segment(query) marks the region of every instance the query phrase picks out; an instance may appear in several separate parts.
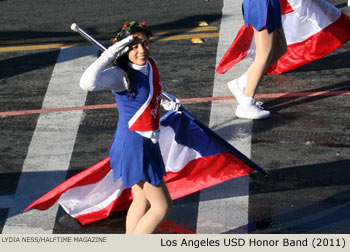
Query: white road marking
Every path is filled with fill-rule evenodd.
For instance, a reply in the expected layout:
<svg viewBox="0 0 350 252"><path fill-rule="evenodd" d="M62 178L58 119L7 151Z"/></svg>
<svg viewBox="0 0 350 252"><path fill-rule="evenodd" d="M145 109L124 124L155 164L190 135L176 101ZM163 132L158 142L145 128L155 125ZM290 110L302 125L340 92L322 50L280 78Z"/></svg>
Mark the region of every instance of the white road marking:
<svg viewBox="0 0 350 252"><path fill-rule="evenodd" d="M8 201L10 209L2 233L12 234L17 233L51 233L54 227L58 206L57 204L45 211L31 210L23 214L20 214L28 205L63 181L65 180L74 146L77 133L83 112L82 110L79 111L72 111L42 114L39 117L28 151L23 167L21 175L15 195L4 198ZM83 47L74 47L61 49L58 59L53 71L52 76L42 105L42 109L62 107L84 106L86 99L87 93L79 88L79 80L85 67L92 63L96 58L97 50L91 46L85 46Z"/></svg>
<svg viewBox="0 0 350 252"><path fill-rule="evenodd" d="M248 224L249 176L234 179L210 188L204 190L200 192L200 199L198 212L197 233L247 233L248 229ZM211 109L209 127L240 151L248 157L250 157L251 147L251 141L252 121L239 119L235 117L235 109L237 105L236 100L228 100L226 101L213 101ZM231 44L238 30L243 24L243 20L241 10L241 1L224 0L222 14L216 64L217 65L224 54ZM222 75L215 73L213 96L226 96L229 92L226 83L231 80L239 76L246 71L251 61L245 60L239 63L226 73ZM223 195L228 195L223 199Z"/></svg>

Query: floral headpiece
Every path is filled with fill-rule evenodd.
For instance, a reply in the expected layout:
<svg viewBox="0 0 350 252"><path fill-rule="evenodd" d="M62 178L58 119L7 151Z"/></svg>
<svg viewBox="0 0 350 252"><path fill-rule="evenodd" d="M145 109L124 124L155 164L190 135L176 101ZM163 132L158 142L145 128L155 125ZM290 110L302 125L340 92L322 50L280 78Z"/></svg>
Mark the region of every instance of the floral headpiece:
<svg viewBox="0 0 350 252"><path fill-rule="evenodd" d="M130 34L130 30L135 27L140 28L146 32L148 34L146 35L152 36L152 31L147 28L145 20L144 22L138 23L134 21L128 21L124 23L123 27L119 27L117 31L115 33L111 40L113 44L121 38L125 36L122 35L129 34Z"/></svg>

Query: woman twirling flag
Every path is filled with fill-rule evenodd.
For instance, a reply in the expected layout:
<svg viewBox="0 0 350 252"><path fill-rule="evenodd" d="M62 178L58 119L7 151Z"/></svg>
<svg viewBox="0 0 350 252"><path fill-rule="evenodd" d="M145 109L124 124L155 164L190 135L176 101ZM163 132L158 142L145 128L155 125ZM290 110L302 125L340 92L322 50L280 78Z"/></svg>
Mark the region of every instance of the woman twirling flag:
<svg viewBox="0 0 350 252"><path fill-rule="evenodd" d="M162 86L156 62L150 55L150 46L149 39L152 34L144 22L127 21L122 28L118 29L113 40L114 44L104 51L84 72L79 84L86 91L111 90L118 105L118 125L110 149L109 157L62 183L27 207L25 211L31 208L46 210L58 200L67 213L85 224L105 218L114 210L128 209L126 225L126 233L152 233L166 216L172 207L171 199L175 199L227 180L232 178L249 174L255 169L264 172L261 168L251 161L198 121L179 105L175 99L168 105L162 101ZM160 105L171 111L160 121L159 110ZM113 62L113 67L106 67Z"/></svg>
<svg viewBox="0 0 350 252"><path fill-rule="evenodd" d="M249 159L194 117L181 106L178 112L170 111L161 118L160 135L159 142L167 173L165 180L172 199L176 199L228 180L234 178L247 175L256 170L264 174L266 173L262 168ZM128 209L132 199L131 190L126 188L120 179L114 181L109 159L109 157L70 178L50 191L27 207L24 211L34 208L40 210L46 210L57 202L63 207L65 211L84 225L90 223L107 218L111 212Z"/></svg>

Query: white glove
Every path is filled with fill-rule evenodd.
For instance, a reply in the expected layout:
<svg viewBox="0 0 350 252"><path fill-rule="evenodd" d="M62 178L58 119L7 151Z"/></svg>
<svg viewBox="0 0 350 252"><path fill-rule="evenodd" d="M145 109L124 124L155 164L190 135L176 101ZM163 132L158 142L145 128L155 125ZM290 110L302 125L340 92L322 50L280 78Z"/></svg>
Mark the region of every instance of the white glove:
<svg viewBox="0 0 350 252"><path fill-rule="evenodd" d="M170 100L162 98L161 100L161 104L162 106L165 110L170 111L168 110L178 111L181 106L181 103L178 98L174 97L175 96L169 95L167 92L167 96L169 96L173 99L171 100Z"/></svg>
<svg viewBox="0 0 350 252"><path fill-rule="evenodd" d="M134 37L131 35L122 40L117 42L108 48L107 51L111 57L117 58L126 53L129 49L128 45L134 40Z"/></svg>

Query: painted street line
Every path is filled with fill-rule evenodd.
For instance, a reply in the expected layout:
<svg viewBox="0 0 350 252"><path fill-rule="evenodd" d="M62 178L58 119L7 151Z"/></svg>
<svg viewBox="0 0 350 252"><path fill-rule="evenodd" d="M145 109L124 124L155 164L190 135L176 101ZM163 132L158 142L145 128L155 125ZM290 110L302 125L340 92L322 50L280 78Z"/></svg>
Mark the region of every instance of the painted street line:
<svg viewBox="0 0 350 252"><path fill-rule="evenodd" d="M247 233L248 213L249 175L241 178L231 180L213 187L200 191L200 198L196 233ZM213 101L211 109L209 127L215 131L231 144L250 158L252 121L235 118L234 113L237 102L233 99L221 101ZM224 0L217 53L216 66L225 52L233 41L235 34L242 25L241 1L236 1ZM213 94L213 97L221 97L225 95L229 92L226 86L228 81L241 75L248 66L251 61L246 60L241 62L224 75L215 74ZM217 197L224 194L224 192L231 192L227 198Z"/></svg>
<svg viewBox="0 0 350 252"><path fill-rule="evenodd" d="M25 115L36 114L49 113L67 111L86 110L100 109L115 108L116 108L116 104L101 104L97 105L78 106L72 107L63 107L46 109L28 110L16 111L12 111L0 112L0 117L13 116Z"/></svg>
<svg viewBox="0 0 350 252"><path fill-rule="evenodd" d="M82 38L78 36L68 36L70 37L50 38L37 38L18 41L13 40L9 41L1 41L0 44L0 52L24 51L29 50L37 50L58 49L64 47L69 47L80 46L88 44L86 41L82 42L73 42L71 41L81 40ZM155 33L151 40L160 41L168 41L189 39L198 38L205 38L218 37L220 33L214 32L218 29L214 26L209 26L205 27L200 27L185 29L177 29L164 31L160 31ZM97 39L109 40L110 38L106 34L93 36ZM184 34L176 34L178 33L186 33Z"/></svg>
<svg viewBox="0 0 350 252"><path fill-rule="evenodd" d="M52 233L57 213L58 206L57 204L46 211L32 210L22 214L23 209L36 199L66 179L66 173L69 166L71 157L83 111L81 110L65 111L40 115L33 135L23 167L16 192L14 196L9 197L10 208L6 222L3 229L3 234L25 233ZM63 48L60 52L41 108L46 109L60 107L84 106L87 92L81 90L78 83L84 68L93 62L96 57L97 51L93 46L83 47Z"/></svg>
<svg viewBox="0 0 350 252"><path fill-rule="evenodd" d="M112 104L101 104L81 106L71 107L63 107L47 109L26 110L14 111L6 111L0 112L0 117L14 116L35 114L48 113L58 112L65 111L82 110L86 110L105 109L116 108L116 104L114 103ZM277 98L307 97L335 96L344 95L350 95L350 91L331 91L325 90L327 91L303 92L277 93L263 94L257 94L256 98L260 99ZM188 104L208 102L217 101L222 101L236 99L232 96L219 96L215 97L204 97L184 98L180 98L180 102L183 104Z"/></svg>
<svg viewBox="0 0 350 252"><path fill-rule="evenodd" d="M0 45L6 46L7 45L14 45L12 44L22 45L37 44L56 43L64 41L81 41L83 40L81 36L79 35L73 35L73 36L51 37L34 38L17 40L6 40L0 41ZM203 27L197 27L185 29L174 29L158 31L153 31L153 35L157 37L157 36L161 35L181 33L190 33L205 32L216 31L219 29L215 26L207 26ZM112 35L113 34L91 34L93 37L102 40L109 40ZM76 34L74 33L72 32L72 34Z"/></svg>

